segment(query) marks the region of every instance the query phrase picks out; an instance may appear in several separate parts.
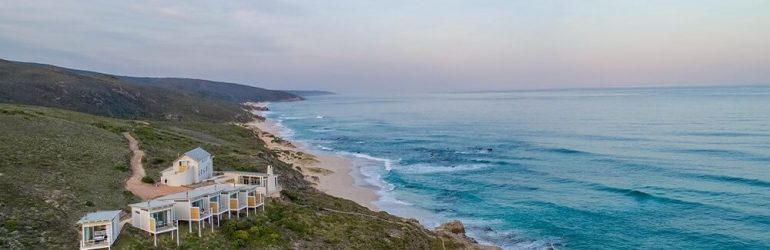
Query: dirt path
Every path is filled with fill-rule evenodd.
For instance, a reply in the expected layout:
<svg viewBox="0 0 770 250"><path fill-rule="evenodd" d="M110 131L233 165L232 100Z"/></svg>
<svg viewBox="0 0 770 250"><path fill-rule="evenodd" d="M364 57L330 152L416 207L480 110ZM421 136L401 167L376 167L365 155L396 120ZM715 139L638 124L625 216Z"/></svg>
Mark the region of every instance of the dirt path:
<svg viewBox="0 0 770 250"><path fill-rule="evenodd" d="M173 187L160 184L150 184L142 182L141 179L147 175L142 165L142 159L144 156L144 152L139 149L138 141L128 132L124 132L123 135L129 142L129 148L132 152L132 156L130 160L130 165L131 175L127 181L126 180L125 188L143 200L147 200L164 195L179 192L187 191L190 188L180 187Z"/></svg>

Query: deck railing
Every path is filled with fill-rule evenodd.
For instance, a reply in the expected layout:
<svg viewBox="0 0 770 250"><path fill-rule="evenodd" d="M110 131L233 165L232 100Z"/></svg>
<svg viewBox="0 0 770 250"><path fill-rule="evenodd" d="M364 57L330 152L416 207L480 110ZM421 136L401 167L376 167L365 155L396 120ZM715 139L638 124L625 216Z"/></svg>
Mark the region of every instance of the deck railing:
<svg viewBox="0 0 770 250"><path fill-rule="evenodd" d="M236 199L231 198L230 201L230 209L238 209L238 201L237 197Z"/></svg>
<svg viewBox="0 0 770 250"><path fill-rule="evenodd" d="M218 203L210 203L210 210L212 214L217 214L219 211L218 207Z"/></svg>
<svg viewBox="0 0 770 250"><path fill-rule="evenodd" d="M101 241L98 243L97 243L93 240L85 241L81 241L81 248L101 247L108 247L109 245L109 240L105 239L106 240Z"/></svg>
<svg viewBox="0 0 770 250"><path fill-rule="evenodd" d="M196 220L200 219L200 208L196 207L191 207L190 210L190 218L194 220Z"/></svg>

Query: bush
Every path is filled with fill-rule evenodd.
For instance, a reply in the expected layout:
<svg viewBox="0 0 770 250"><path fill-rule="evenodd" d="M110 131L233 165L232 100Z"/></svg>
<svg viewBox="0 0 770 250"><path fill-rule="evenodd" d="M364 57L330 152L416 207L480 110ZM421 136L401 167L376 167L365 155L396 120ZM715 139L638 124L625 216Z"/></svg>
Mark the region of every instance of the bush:
<svg viewBox="0 0 770 250"><path fill-rule="evenodd" d="M283 196L287 198L291 201L295 202L299 200L299 198L296 194L285 189L280 192L282 196Z"/></svg>
<svg viewBox="0 0 770 250"><path fill-rule="evenodd" d="M249 233L246 231L241 230L237 230L234 234L234 237L237 239L245 241L248 241L249 237Z"/></svg>
<svg viewBox="0 0 770 250"><path fill-rule="evenodd" d="M129 169L128 165L124 163L120 163L115 166L115 170L116 169L122 172L127 172Z"/></svg>
<svg viewBox="0 0 770 250"><path fill-rule="evenodd" d="M3 227L7 230L11 232L16 231L19 227L19 222L14 218L9 218L11 219L7 219L3 224Z"/></svg>
<svg viewBox="0 0 770 250"><path fill-rule="evenodd" d="M143 176L141 180L142 182L151 184L155 183L155 180L151 177L147 176Z"/></svg>

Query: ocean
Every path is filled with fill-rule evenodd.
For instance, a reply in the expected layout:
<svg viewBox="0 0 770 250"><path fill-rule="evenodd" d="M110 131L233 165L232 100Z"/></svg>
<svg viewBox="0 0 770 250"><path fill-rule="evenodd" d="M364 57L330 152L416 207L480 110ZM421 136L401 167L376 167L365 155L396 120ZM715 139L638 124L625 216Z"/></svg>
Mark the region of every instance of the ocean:
<svg viewBox="0 0 770 250"><path fill-rule="evenodd" d="M416 218L429 228L452 219L463 220L469 235L482 242L501 246L506 249L725 249L770 249L770 87L713 87L601 89L417 94L401 95L338 95L310 97L306 102L271 103L267 117L280 122L285 137L304 142L317 149L352 158L363 176L356 185L379 187L381 198L375 205L391 214Z"/></svg>

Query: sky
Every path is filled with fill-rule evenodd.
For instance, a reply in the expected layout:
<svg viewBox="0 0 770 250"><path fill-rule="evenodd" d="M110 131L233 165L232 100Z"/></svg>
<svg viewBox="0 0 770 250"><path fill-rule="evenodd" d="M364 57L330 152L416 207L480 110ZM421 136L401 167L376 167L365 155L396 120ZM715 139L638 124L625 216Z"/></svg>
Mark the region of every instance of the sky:
<svg viewBox="0 0 770 250"><path fill-rule="evenodd" d="M350 0L326 1L310 0L218 1L198 0L178 1L0 0L0 59L38 62L121 75L189 77L232 82L275 89L310 89L342 92L467 91L599 87L623 87L770 84L770 1L740 0L649 0L645 1L545 0L520 1L514 0L396 0L384 1Z"/></svg>

